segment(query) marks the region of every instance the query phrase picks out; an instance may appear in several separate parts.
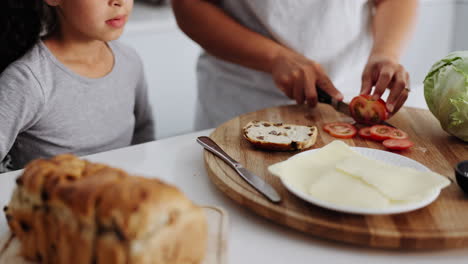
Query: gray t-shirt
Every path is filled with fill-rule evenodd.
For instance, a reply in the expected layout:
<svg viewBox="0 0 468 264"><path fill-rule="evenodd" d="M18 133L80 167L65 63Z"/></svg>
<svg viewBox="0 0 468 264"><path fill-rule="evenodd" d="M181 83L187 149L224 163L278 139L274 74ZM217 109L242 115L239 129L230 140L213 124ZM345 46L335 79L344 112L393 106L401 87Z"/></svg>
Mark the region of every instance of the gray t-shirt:
<svg viewBox="0 0 468 264"><path fill-rule="evenodd" d="M103 77L94 79L81 76L73 72L55 58L43 42L39 42L21 58L7 67L0 75L0 162L8 155L11 160L12 169L22 168L28 162L36 158L46 158L62 153L73 153L81 156L154 140L154 126L151 109L147 96L147 87L141 60L135 51L115 41L108 44L114 55L114 65L112 71Z"/></svg>

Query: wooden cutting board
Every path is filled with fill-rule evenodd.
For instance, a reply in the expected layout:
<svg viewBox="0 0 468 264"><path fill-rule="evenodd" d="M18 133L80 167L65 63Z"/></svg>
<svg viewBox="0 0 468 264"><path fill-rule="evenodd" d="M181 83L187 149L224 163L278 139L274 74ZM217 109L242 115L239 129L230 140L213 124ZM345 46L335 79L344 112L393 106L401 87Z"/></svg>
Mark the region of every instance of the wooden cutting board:
<svg viewBox="0 0 468 264"><path fill-rule="evenodd" d="M317 126L320 131L314 148L322 147L336 139L325 133L321 128L325 123L343 121L348 122L352 120L327 105L320 104L313 111L304 106L293 105L270 108L242 115L227 122L214 130L210 137L231 156L253 172L268 182L279 192L284 200L279 204L271 203L242 179L229 166L206 150L204 155L207 171L213 183L223 192L232 199L256 213L278 223L322 238L379 248L427 249L442 248L468 247L468 198L456 184L453 168L457 162L468 158L468 144L449 135L442 130L437 120L426 109L404 108L388 121L408 133L415 144L411 149L397 153L418 161L432 170L452 179L452 184L443 190L438 199L427 207L412 212L390 215L369 216L340 213L318 207L299 199L284 188L279 180L266 170L269 165L286 159L299 152L268 152L255 149L241 136L241 128L250 121L259 120ZM380 143L356 138L343 140L351 146L385 149Z"/></svg>

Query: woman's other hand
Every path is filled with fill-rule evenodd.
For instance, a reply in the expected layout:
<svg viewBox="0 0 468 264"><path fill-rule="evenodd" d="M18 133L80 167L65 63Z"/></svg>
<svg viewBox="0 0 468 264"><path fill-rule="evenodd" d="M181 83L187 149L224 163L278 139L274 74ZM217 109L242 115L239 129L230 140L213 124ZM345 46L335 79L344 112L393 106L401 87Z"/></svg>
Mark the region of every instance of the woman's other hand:
<svg viewBox="0 0 468 264"><path fill-rule="evenodd" d="M374 42L370 57L362 75L362 81L361 94L372 94L375 99L380 98L387 88L391 90L387 99L387 108L391 115L397 112L402 106L408 97L409 89L409 75L403 66L398 62L404 47L415 24L418 7L418 0L374 0L375 9L373 18L372 27ZM375 88L372 92L373 86Z"/></svg>
<svg viewBox="0 0 468 264"><path fill-rule="evenodd" d="M371 94L371 91L374 99L380 98L387 88L391 90L386 102L387 110L391 113L396 113L404 103L408 97L409 91L409 75L405 68L394 59L388 56L376 55L371 55L362 75L362 81L361 94ZM372 93L373 86L375 88Z"/></svg>
<svg viewBox="0 0 468 264"><path fill-rule="evenodd" d="M280 90L284 92L285 95L294 100L299 104L306 102L309 106L314 107L317 105L317 88L320 88L335 99L340 101L343 100L343 95L338 91L329 78L321 65L301 55L289 50L282 51L274 58L271 70L273 79Z"/></svg>

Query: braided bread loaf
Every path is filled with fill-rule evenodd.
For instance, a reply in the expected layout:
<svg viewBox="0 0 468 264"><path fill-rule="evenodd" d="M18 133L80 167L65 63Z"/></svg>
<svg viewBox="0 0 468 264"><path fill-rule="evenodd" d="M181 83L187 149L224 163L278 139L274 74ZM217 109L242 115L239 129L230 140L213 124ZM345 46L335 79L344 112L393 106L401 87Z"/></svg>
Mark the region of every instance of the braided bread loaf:
<svg viewBox="0 0 468 264"><path fill-rule="evenodd" d="M206 250L207 228L206 219L202 209L192 203L177 189L158 180L132 176L121 170L79 159L72 155L61 155L49 160L36 160L27 165L23 173L17 180L17 186L9 204L4 210L11 230L21 241L21 253L26 259L43 263L90 264L118 263L141 264L151 263L158 264L194 264L201 263Z"/></svg>

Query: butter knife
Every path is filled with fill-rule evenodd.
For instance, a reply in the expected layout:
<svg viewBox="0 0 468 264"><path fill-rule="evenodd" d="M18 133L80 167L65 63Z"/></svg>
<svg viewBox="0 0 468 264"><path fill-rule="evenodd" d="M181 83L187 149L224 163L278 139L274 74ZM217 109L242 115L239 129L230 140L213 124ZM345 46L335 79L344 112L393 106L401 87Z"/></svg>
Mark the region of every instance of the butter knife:
<svg viewBox="0 0 468 264"><path fill-rule="evenodd" d="M321 103L329 104L330 105L336 110L348 116L352 116L351 115L349 107L349 104L346 103L342 101L339 101L333 98L328 94L326 92L319 88L317 88L317 93L318 101ZM381 124L396 128L396 127L384 121Z"/></svg>
<svg viewBox="0 0 468 264"><path fill-rule="evenodd" d="M205 136L197 137L197 142L201 145L207 150L227 163L231 167L248 183L252 186L258 191L271 201L278 204L281 200L280 196L272 186L259 177L249 171L245 168L240 163L233 159L225 152L210 138Z"/></svg>

